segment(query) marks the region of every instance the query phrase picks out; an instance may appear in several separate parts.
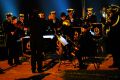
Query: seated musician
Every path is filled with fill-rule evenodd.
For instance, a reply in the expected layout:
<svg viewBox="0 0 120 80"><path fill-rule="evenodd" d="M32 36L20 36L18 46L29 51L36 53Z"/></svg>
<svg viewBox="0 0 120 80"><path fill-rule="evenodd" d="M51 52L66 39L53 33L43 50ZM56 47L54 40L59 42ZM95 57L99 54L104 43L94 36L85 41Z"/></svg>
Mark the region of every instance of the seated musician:
<svg viewBox="0 0 120 80"><path fill-rule="evenodd" d="M71 42L73 42L72 51L71 55L76 56L76 54L78 51L80 46L79 41L79 34L76 30L74 33L73 41Z"/></svg>
<svg viewBox="0 0 120 80"><path fill-rule="evenodd" d="M87 67L87 66L84 62L83 58L90 57L94 56L95 55L96 45L92 39L92 35L91 35L89 26L88 25L84 25L81 29L81 30L83 34L81 35L80 36L80 40L79 41L80 47L78 53L76 55L78 59L79 64L79 68L82 69L86 69Z"/></svg>

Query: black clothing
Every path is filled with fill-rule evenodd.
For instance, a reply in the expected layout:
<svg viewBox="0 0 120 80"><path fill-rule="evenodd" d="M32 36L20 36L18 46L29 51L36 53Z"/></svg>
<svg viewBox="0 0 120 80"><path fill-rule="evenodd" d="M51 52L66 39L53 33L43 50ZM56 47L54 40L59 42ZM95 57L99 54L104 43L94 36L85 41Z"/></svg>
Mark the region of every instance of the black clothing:
<svg viewBox="0 0 120 80"><path fill-rule="evenodd" d="M120 55L119 57L120 49L120 40L119 36L120 34L120 19L118 22L114 27L113 24L117 21L118 17L120 17L119 15L115 15L115 13L111 18L111 22L110 31L108 32L108 36L110 49L109 50L111 51L113 58L113 65L117 65L120 69L120 57L119 59Z"/></svg>
<svg viewBox="0 0 120 80"><path fill-rule="evenodd" d="M93 15L89 16L89 17L85 19L86 24L90 26L91 23L96 23L97 22L97 18L96 15Z"/></svg>
<svg viewBox="0 0 120 80"><path fill-rule="evenodd" d="M7 36L7 43L6 44L7 44L7 47L9 51L9 53L8 53L8 64L13 65L13 64L19 64L20 62L19 62L19 54L18 54L18 42L17 42L19 39L21 37L19 36L19 29L17 28L18 27L10 23L9 23L9 25L6 26L4 26L4 30ZM14 32L14 34L12 35L11 32ZM13 60L15 60L13 61ZM14 63L13 63L14 62Z"/></svg>
<svg viewBox="0 0 120 80"><path fill-rule="evenodd" d="M86 56L94 56L95 54L95 52L96 48L95 50L96 46L95 48L96 45L94 41L93 42L93 37L90 32L86 32L85 34L84 32L82 36L81 34L80 41L80 51L81 55ZM85 53L85 54L84 55L84 53Z"/></svg>
<svg viewBox="0 0 120 80"><path fill-rule="evenodd" d="M42 70L42 66L43 56L42 52L44 51L44 43L43 36L47 27L46 22L47 24L46 20L42 20L36 15L38 14L34 14L34 16L30 21L30 32L31 36L30 34L30 40L31 54L31 62L32 72L36 71L36 67L38 71L38 72ZM38 69L36 66L37 63Z"/></svg>
<svg viewBox="0 0 120 80"><path fill-rule="evenodd" d="M26 45L27 41L26 43L24 38L23 41L19 41L18 43L19 55L22 56L24 52L25 54L26 51L25 49ZM24 29L25 25L24 27L24 22L21 22L20 20L16 22L18 23L17 24L19 28L19 35L21 38L26 36L25 33Z"/></svg>
<svg viewBox="0 0 120 80"><path fill-rule="evenodd" d="M82 34L84 35L80 35L80 41L79 39L80 46L79 51L78 51L76 56L77 56L79 63L79 67L82 68L86 67L82 58L85 57L94 57L96 53L96 44L93 39L93 37L89 31L86 32Z"/></svg>
<svg viewBox="0 0 120 80"><path fill-rule="evenodd" d="M53 35L55 33L58 33L58 28L60 28L60 22L58 18L54 19L56 20L49 19L51 20L48 20L48 25L52 31Z"/></svg>

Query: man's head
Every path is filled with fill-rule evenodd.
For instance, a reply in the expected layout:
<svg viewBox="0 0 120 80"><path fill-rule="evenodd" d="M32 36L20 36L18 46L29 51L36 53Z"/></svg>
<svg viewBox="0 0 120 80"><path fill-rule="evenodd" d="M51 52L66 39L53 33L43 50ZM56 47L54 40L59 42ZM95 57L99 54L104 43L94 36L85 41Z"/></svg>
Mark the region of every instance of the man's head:
<svg viewBox="0 0 120 80"><path fill-rule="evenodd" d="M93 11L93 8L87 8L87 13L88 15L92 15Z"/></svg>
<svg viewBox="0 0 120 80"><path fill-rule="evenodd" d="M14 16L12 18L12 24L17 24L17 18L18 17Z"/></svg>
<svg viewBox="0 0 120 80"><path fill-rule="evenodd" d="M19 20L22 21L24 20L24 14L20 13L19 16Z"/></svg>
<svg viewBox="0 0 120 80"><path fill-rule="evenodd" d="M41 19L45 19L45 13L42 11L38 13L39 18Z"/></svg>
<svg viewBox="0 0 120 80"><path fill-rule="evenodd" d="M89 27L86 23L85 26L84 24L82 28L81 26L81 32L86 32L89 28Z"/></svg>
<svg viewBox="0 0 120 80"><path fill-rule="evenodd" d="M55 20L56 18L56 11L51 11L49 14L48 19L51 20Z"/></svg>
<svg viewBox="0 0 120 80"><path fill-rule="evenodd" d="M74 9L70 8L68 10L67 8L68 15L73 15L74 11Z"/></svg>
<svg viewBox="0 0 120 80"><path fill-rule="evenodd" d="M11 21L12 19L12 13L7 13L6 16L6 20Z"/></svg>
<svg viewBox="0 0 120 80"><path fill-rule="evenodd" d="M66 13L64 12L62 12L60 16L61 20L65 20L66 18Z"/></svg>

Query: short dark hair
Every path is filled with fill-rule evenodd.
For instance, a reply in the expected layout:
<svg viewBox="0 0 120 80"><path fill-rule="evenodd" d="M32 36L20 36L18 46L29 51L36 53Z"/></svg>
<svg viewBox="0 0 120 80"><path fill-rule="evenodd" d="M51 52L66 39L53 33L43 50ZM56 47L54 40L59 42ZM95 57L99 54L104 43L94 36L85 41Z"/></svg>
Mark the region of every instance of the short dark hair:
<svg viewBox="0 0 120 80"><path fill-rule="evenodd" d="M66 14L65 12L64 12L62 12L60 16L62 17L67 15Z"/></svg>
<svg viewBox="0 0 120 80"><path fill-rule="evenodd" d="M15 16L13 16L12 19L13 20L17 19L17 17Z"/></svg>

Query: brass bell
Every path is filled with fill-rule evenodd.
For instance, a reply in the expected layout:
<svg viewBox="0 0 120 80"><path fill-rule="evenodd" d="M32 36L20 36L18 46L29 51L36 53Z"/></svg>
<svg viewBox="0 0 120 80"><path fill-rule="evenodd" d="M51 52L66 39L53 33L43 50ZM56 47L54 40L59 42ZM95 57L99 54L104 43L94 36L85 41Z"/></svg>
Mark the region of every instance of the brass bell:
<svg viewBox="0 0 120 80"><path fill-rule="evenodd" d="M69 20L65 20L65 22L64 20L62 24L66 26L70 26L70 21Z"/></svg>

